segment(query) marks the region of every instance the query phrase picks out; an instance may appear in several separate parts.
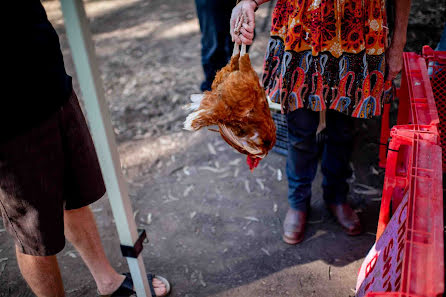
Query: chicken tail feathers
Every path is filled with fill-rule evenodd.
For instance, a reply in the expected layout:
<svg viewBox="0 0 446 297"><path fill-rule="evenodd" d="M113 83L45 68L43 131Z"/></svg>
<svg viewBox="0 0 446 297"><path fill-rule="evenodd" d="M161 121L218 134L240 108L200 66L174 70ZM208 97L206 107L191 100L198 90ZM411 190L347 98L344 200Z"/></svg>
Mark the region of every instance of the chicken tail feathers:
<svg viewBox="0 0 446 297"><path fill-rule="evenodd" d="M192 94L190 98L191 101L192 102L184 106L184 109L188 111L196 111L199 107L204 96L204 94Z"/></svg>
<svg viewBox="0 0 446 297"><path fill-rule="evenodd" d="M205 110L197 110L199 111L195 111L189 114L184 122L184 129L190 131L196 131L203 127L195 122L200 122L196 120L199 120L200 116L204 111Z"/></svg>

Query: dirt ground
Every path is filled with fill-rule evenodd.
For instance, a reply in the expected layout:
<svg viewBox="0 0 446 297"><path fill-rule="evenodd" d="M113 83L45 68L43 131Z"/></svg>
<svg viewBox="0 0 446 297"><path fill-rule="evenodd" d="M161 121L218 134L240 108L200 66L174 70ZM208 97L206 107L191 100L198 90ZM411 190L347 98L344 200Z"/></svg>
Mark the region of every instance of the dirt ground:
<svg viewBox="0 0 446 297"><path fill-rule="evenodd" d="M203 77L200 62L200 34L193 1L155 0L90 0L86 5L119 149L123 170L128 181L137 224L148 232L150 243L146 245L143 254L147 269L167 277L173 285L172 296L293 296L298 297L319 296L342 297L353 296L357 273L364 257L374 242L383 176L383 171L377 167L377 121L356 122L357 135L353 163L355 171L350 200L361 217L366 231L356 238L346 236L325 209L321 196L321 173L317 175L313 188L312 212L305 241L297 246L286 245L281 240L281 223L287 208L285 166L285 157L272 152L253 174L248 170L243 157L228 146L214 133L207 131L189 133L181 129L185 114L181 107L187 102L190 94L197 93L199 84ZM414 1L407 50L419 51L422 44L436 45L444 22L445 2L432 1ZM68 297L96 296L95 283L73 247L69 243L58 256ZM12 242L0 222L0 297L33 296L20 275L15 259ZM125 260L120 254L118 237L108 201L105 197L92 206L107 254L117 271L128 272ZM68 72L75 77L58 1L44 1L45 9L60 36ZM260 73L268 32L259 30L250 55L256 70ZM266 4L257 14L257 23L262 27L268 11Z"/></svg>

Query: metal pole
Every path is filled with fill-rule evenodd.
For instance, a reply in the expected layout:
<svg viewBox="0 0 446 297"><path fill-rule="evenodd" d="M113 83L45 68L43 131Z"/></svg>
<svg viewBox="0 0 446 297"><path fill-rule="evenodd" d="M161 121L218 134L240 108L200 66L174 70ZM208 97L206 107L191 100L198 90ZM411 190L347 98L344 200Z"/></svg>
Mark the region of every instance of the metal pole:
<svg viewBox="0 0 446 297"><path fill-rule="evenodd" d="M94 47L88 27L88 23L83 4L81 0L61 0L67 35L80 85L86 110L86 116L89 123L108 194L120 241L122 245L133 246L138 238L138 234L128 193L127 185L123 177L107 104L105 100L103 87L95 57ZM138 297L151 296L141 253L137 258L126 257L136 292Z"/></svg>

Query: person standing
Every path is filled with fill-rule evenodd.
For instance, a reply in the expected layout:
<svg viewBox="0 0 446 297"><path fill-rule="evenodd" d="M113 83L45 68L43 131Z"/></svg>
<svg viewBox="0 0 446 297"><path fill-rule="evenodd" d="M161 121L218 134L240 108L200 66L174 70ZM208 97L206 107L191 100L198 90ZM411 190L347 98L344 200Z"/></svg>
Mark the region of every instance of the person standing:
<svg viewBox="0 0 446 297"><path fill-rule="evenodd" d="M322 185L325 203L348 235L357 235L362 232L359 218L346 201L349 188L347 181L352 173L349 163L352 148L353 130L352 118L368 119L380 115L384 101L389 99L391 92L391 82L402 69L403 62L402 55L405 44L410 4L410 0L395 0L394 31L389 46L386 18L385 0L315 0L311 1L293 0L278 0L272 16L271 37L267 45L262 82L267 94L273 102L279 103L287 117L289 146L286 169L288 180L288 195L289 209L284 220L283 239L287 244L297 244L303 240L311 197L311 185L316 173L318 162L316 135L320 119L326 118L326 131L327 139L324 147L321 166L324 177ZM254 10L269 0L243 0L232 10L231 33L236 43L251 44L255 25ZM239 35L234 34L233 25L238 15L243 14L248 17Z"/></svg>
<svg viewBox="0 0 446 297"><path fill-rule="evenodd" d="M204 80L200 87L201 91L205 91L210 90L213 81L215 77L216 72L227 64L231 57L233 49L233 44L230 32L230 24L231 12L236 2L232 0L195 0L196 8L202 35L201 42L202 47L201 52L201 57L204 74Z"/></svg>
<svg viewBox="0 0 446 297"><path fill-rule="evenodd" d="M17 261L22 274L31 289L37 296L54 297L64 296L64 290L56 256L64 247L67 238L77 250L93 276L100 296L129 296L134 294L131 276L119 274L110 264L104 252L93 215L88 205L100 199L106 192L94 146L89 131L72 86L72 78L66 73L57 34L47 18L45 10L39 0L30 0L23 3L12 4L11 13L17 12L21 17L4 35L3 46L10 63L3 65L4 72L8 74L3 85L4 96L1 101L0 118L0 209L5 227L15 241ZM155 277L149 276L153 296L166 296L170 286L165 278Z"/></svg>

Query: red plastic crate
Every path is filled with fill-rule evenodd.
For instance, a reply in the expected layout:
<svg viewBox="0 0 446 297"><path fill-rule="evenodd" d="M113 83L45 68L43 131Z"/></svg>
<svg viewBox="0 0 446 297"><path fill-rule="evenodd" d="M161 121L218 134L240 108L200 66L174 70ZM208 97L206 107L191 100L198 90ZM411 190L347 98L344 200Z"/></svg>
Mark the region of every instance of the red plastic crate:
<svg viewBox="0 0 446 297"><path fill-rule="evenodd" d="M387 160L387 166L376 243L364 262L361 268L357 286L358 292L356 297L441 297L444 291L444 259L443 218L442 178L441 169L441 148L439 144L439 135L435 125L407 125L395 126L391 131L391 138Z"/></svg>
<svg viewBox="0 0 446 297"><path fill-rule="evenodd" d="M400 87L397 93L399 99L399 103L397 125L415 124L420 125L431 125L438 126L440 122L435 102L434 95L429 77L425 59L413 52L407 52L403 54L403 61L404 61ZM383 111L381 134L380 142L381 144L379 159L380 157L379 165L384 168L386 165L386 143L389 137L389 107Z"/></svg>
<svg viewBox="0 0 446 297"><path fill-rule="evenodd" d="M446 51L435 51L428 46L423 47L423 48L423 55L426 60L428 64L429 69L432 88L440 120L439 128L441 140L443 151L442 159L443 165L443 171L446 171Z"/></svg>

